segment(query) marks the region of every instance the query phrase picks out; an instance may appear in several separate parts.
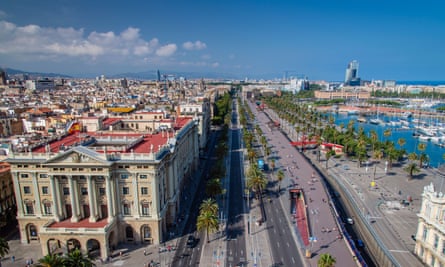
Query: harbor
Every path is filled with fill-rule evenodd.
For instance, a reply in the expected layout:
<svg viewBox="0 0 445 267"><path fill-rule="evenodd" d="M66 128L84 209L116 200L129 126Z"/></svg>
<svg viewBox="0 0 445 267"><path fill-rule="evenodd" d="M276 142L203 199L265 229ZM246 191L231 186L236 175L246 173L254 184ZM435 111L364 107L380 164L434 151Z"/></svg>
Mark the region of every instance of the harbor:
<svg viewBox="0 0 445 267"><path fill-rule="evenodd" d="M445 153L445 124L440 120L433 118L417 118L413 116L406 117L402 116L396 116L385 114L385 113L373 116L369 115L364 121L362 115L343 113L331 113L337 126L341 125L346 126L351 121L353 121L356 132L361 126L368 136L373 129L376 132L380 141L392 141L397 148L401 148L398 141L402 137L406 142L402 148L405 149L407 154L414 152L418 154L424 152L429 156L429 167L437 167L445 162L443 156ZM425 151L419 151L418 144L425 143ZM387 137L383 136L386 129L391 129L391 135Z"/></svg>

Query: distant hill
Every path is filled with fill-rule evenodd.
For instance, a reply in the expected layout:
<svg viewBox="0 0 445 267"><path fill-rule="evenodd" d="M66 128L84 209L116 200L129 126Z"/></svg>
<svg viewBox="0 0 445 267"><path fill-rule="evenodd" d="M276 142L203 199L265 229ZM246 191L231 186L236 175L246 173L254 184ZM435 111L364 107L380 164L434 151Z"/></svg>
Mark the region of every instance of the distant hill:
<svg viewBox="0 0 445 267"><path fill-rule="evenodd" d="M177 78L182 77L189 79L198 79L202 78L219 79L241 79L242 77L238 75L230 74L226 73L206 72L188 72L168 71L164 71L160 70L161 76L166 75L172 75ZM105 77L114 78L127 78L132 79L153 80L157 80L157 70L150 70L152 71L140 72L130 72L118 74L110 75Z"/></svg>
<svg viewBox="0 0 445 267"><path fill-rule="evenodd" d="M21 75L28 75L32 77L37 77L56 78L72 78L74 77L65 74L55 73L50 73L32 72L26 71L13 69L9 68L0 68L4 70L5 70L8 76Z"/></svg>

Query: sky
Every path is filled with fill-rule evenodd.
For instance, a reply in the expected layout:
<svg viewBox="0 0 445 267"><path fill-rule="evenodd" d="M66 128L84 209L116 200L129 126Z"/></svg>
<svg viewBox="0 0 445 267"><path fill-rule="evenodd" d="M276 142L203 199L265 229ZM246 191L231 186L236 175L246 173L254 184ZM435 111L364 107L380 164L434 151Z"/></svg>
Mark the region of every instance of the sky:
<svg viewBox="0 0 445 267"><path fill-rule="evenodd" d="M348 62L356 59L359 63L359 77L365 80L445 80L445 1L379 0L224 0L163 0L127 1L71 0L2 0L0 7L0 66L34 72L56 72L79 77L159 70L163 73L173 72L224 73L238 76L269 79L296 76L305 76L310 80L343 81Z"/></svg>

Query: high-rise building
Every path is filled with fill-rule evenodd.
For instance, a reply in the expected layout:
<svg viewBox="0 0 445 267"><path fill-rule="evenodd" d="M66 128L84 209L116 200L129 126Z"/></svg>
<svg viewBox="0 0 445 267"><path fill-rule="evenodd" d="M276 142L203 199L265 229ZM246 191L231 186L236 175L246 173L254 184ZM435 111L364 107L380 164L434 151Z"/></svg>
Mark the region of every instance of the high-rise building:
<svg viewBox="0 0 445 267"><path fill-rule="evenodd" d="M359 63L355 60L354 60L350 62L349 63L346 70L345 79L345 83L346 85L350 85L358 80L359 82L358 71Z"/></svg>

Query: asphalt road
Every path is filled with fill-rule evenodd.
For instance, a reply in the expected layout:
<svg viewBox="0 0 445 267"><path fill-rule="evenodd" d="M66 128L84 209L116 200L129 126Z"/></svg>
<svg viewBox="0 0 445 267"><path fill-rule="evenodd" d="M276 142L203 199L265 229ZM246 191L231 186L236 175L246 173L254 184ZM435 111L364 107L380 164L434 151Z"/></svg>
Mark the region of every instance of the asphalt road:
<svg viewBox="0 0 445 267"><path fill-rule="evenodd" d="M228 218L226 231L227 243L227 254L225 258L227 262L225 266L247 266L246 243L246 234L244 220L245 210L244 212L243 197L243 190L241 173L242 173L240 144L241 132L237 126L238 116L237 112L234 108L232 115L232 128L229 132L231 135L231 145L230 149L232 152L230 162L230 176L228 200Z"/></svg>

